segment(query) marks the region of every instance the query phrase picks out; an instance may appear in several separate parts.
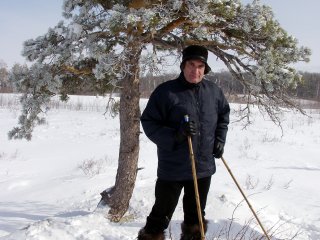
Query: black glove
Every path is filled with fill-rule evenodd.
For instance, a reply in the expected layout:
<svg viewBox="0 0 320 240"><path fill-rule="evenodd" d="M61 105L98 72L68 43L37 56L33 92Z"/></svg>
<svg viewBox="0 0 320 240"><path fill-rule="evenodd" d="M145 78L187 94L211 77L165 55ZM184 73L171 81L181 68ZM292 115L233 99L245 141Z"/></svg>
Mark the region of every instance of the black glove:
<svg viewBox="0 0 320 240"><path fill-rule="evenodd" d="M191 121L187 122L183 122L180 126L177 132L175 138L176 136L176 141L179 143L183 142L187 137L188 136L192 136L196 135L198 131L196 123L194 121Z"/></svg>
<svg viewBox="0 0 320 240"><path fill-rule="evenodd" d="M224 150L224 143L220 141L216 140L215 141L213 150L213 154L215 158L221 158L223 154Z"/></svg>

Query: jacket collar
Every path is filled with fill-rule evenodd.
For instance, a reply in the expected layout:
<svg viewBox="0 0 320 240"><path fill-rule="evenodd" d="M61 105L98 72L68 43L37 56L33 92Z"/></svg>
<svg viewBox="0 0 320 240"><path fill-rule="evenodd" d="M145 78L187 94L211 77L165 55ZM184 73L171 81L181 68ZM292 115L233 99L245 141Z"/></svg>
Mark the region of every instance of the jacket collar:
<svg viewBox="0 0 320 240"><path fill-rule="evenodd" d="M183 72L181 72L178 78L179 82L184 86L188 88L191 88L200 87L202 82L201 80L199 83L191 83L186 80L184 76Z"/></svg>

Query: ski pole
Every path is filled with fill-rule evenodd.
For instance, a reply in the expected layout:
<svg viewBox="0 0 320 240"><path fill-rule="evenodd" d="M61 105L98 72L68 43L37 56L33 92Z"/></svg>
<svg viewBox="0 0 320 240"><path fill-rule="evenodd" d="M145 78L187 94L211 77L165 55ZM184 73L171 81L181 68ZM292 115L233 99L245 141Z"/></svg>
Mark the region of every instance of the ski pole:
<svg viewBox="0 0 320 240"><path fill-rule="evenodd" d="M195 194L197 209L198 216L200 228L201 235L201 239L204 240L205 238L203 222L201 210L199 194L197 180L196 170L195 161L192 144L192 140L190 135L188 135L188 141L190 157L191 162L193 179L194 185ZM185 122L189 122L189 117L190 116L186 115L184 117Z"/></svg>
<svg viewBox="0 0 320 240"><path fill-rule="evenodd" d="M231 176L236 185L244 198L249 207L257 221L261 228L264 234L268 240L271 240L263 226L257 215L251 205L241 188L234 176L231 170L222 155L221 158L224 164Z"/></svg>

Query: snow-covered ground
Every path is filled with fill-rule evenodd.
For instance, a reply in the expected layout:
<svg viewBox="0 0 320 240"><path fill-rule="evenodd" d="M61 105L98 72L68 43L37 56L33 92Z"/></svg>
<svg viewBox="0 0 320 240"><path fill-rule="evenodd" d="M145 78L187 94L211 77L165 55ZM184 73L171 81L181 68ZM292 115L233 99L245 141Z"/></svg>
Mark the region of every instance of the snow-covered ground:
<svg viewBox="0 0 320 240"><path fill-rule="evenodd" d="M103 114L107 99L102 98L73 96L67 106L61 105L47 113L48 124L36 127L32 141L20 140L8 140L7 134L17 123L20 112L18 107L10 102L15 95L1 94L1 102L8 101L10 106L0 106L0 239L95 239L135 239L140 228L144 226L145 219L152 207L157 161L155 145L141 133L139 167L145 167L138 174L135 188L126 220L119 223L111 223L105 217L105 213L109 210L93 212L100 198L99 192L113 185L117 168L119 137L119 120ZM253 113L254 123L243 130L243 123L235 122L231 123L224 156L234 174L265 227L274 231L275 239L290 239L298 234L294 239L303 240L320 240L320 193L319 189L320 175L320 110L308 110L310 117L291 112L282 113L284 135L281 129L265 118L255 109ZM206 239L231 239L240 231L247 231L245 240L261 231L241 195L221 161L217 159L217 172L214 176L209 194L206 218L210 221ZM180 201L167 232L167 239L179 239L182 216L182 206ZM232 120L236 120L238 111L240 106L232 103ZM141 110L145 105L147 100L141 100Z"/></svg>

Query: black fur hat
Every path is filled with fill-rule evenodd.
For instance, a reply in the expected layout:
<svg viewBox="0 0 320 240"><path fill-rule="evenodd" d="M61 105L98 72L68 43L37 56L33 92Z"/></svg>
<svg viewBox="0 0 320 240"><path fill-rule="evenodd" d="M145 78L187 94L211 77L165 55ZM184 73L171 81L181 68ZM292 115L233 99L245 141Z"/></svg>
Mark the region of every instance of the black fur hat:
<svg viewBox="0 0 320 240"><path fill-rule="evenodd" d="M197 59L205 63L205 72L203 73L207 74L211 69L209 65L207 63L208 55L208 51L205 47L197 45L190 45L183 50L182 55L182 62L180 66L181 70L182 70L186 61L192 59Z"/></svg>

